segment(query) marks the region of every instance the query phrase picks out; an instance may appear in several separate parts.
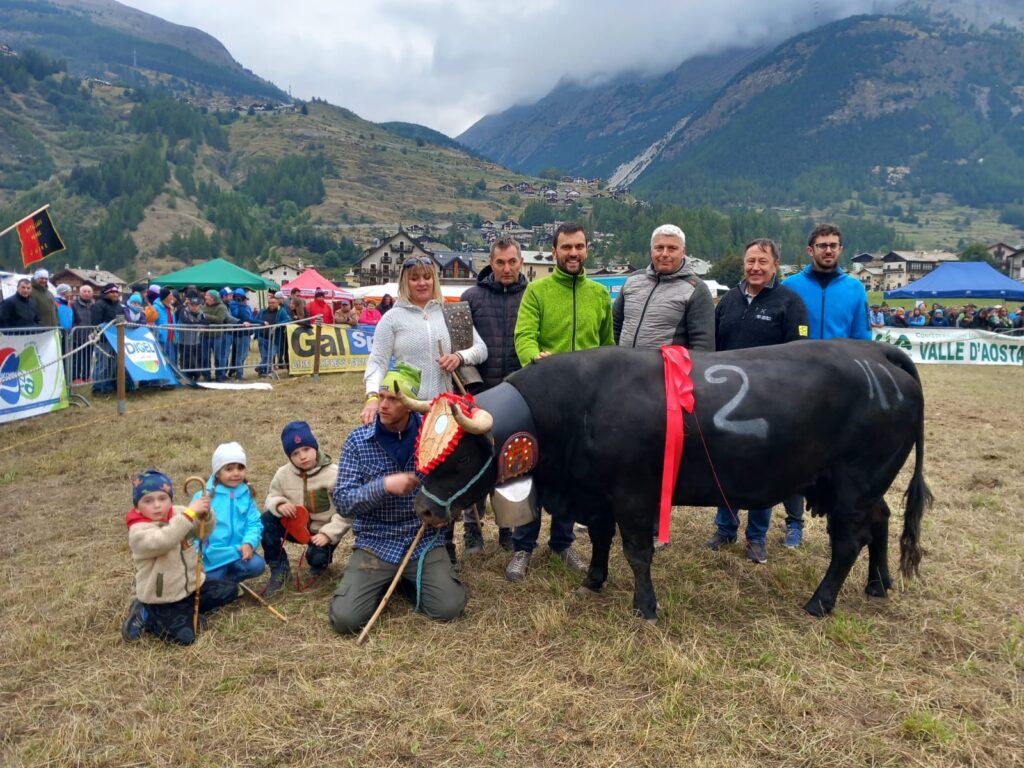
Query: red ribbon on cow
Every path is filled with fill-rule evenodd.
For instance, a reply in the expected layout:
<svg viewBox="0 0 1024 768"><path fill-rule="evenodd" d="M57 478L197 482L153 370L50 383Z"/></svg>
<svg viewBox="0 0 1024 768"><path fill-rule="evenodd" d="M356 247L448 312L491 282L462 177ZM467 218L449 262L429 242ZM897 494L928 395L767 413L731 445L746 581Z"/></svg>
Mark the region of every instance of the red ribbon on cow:
<svg viewBox="0 0 1024 768"><path fill-rule="evenodd" d="M681 346L665 346L660 347L664 363L664 373L666 400L666 435L661 492L658 539L659 543L669 543L670 519L673 493L677 480L684 447L684 431L683 412L692 413L694 405L693 384L690 374L692 363L688 349Z"/></svg>

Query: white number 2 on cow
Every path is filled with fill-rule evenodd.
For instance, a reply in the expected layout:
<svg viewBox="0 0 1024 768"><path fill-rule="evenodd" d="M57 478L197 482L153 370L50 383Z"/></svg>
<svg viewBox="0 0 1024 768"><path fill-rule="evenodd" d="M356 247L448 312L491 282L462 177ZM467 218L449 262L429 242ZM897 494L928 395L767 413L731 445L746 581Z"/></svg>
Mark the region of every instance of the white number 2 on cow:
<svg viewBox="0 0 1024 768"><path fill-rule="evenodd" d="M710 366L704 373L705 380L712 384L718 384L727 383L730 377L726 375L715 376L719 373L735 373L740 379L740 387L737 393L716 412L713 418L714 425L720 430L740 435L762 438L768 437L768 422L763 418L758 418L742 420L730 420L729 416L739 407L749 391L749 380L745 371L737 366L724 364Z"/></svg>

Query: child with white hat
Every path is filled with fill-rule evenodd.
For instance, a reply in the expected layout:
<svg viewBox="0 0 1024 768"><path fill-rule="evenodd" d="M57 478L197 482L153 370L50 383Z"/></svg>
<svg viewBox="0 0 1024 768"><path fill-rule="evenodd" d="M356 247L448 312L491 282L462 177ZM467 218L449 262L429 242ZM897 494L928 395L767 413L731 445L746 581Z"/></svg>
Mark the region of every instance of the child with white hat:
<svg viewBox="0 0 1024 768"><path fill-rule="evenodd" d="M263 527L260 513L246 482L246 453L238 442L220 444L213 453L212 472L204 492L210 496L210 506L218 520L203 551L203 564L209 578L239 582L261 575L266 567L265 559L254 552L261 541ZM202 494L197 492L192 501L197 500Z"/></svg>

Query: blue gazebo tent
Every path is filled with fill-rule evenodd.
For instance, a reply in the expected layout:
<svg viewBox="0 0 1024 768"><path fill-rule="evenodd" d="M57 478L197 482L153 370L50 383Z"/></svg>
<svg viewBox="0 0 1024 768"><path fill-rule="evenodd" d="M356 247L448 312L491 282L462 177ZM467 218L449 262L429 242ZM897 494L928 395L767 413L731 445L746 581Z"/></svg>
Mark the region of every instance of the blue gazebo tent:
<svg viewBox="0 0 1024 768"><path fill-rule="evenodd" d="M1024 300L1024 284L1001 273L986 262L945 262L928 274L904 287L884 292L885 299L898 299L902 298L921 299L964 297L997 298L1013 301Z"/></svg>

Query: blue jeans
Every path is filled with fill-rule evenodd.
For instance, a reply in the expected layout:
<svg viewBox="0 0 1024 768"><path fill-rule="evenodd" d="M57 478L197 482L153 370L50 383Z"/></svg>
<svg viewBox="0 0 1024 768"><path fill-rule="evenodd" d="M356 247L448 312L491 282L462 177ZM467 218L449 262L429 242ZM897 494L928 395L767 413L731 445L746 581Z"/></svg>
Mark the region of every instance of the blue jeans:
<svg viewBox="0 0 1024 768"><path fill-rule="evenodd" d="M244 365L249 352L251 338L248 332L237 331L233 334L234 360L234 367L236 378L241 379L244 373Z"/></svg>
<svg viewBox="0 0 1024 768"><path fill-rule="evenodd" d="M230 358L231 346L231 337L227 332L218 337L214 337L211 341L215 362L215 374L216 380L221 382L226 381L226 376Z"/></svg>
<svg viewBox="0 0 1024 768"><path fill-rule="evenodd" d="M555 552L562 552L572 545L575 539L573 528L573 518L569 515L557 516L552 514L551 529L549 543L550 549ZM536 547L541 527L541 518L539 517L532 522L513 528L512 540L514 551L532 552Z"/></svg>
<svg viewBox="0 0 1024 768"><path fill-rule="evenodd" d="M804 521L804 497L798 493L783 500L783 502L786 513L785 523L787 528L794 527L802 529Z"/></svg>
<svg viewBox="0 0 1024 768"><path fill-rule="evenodd" d="M272 366L275 354L275 338L258 334L257 339L258 346L260 353L260 364L255 371L259 374L268 374L272 371Z"/></svg>
<svg viewBox="0 0 1024 768"><path fill-rule="evenodd" d="M771 517L771 508L748 509L748 519L745 534L747 540L753 543L765 544ZM736 538L738 529L738 515L734 516L726 507L719 507L715 519L715 523L720 535L731 539Z"/></svg>
<svg viewBox="0 0 1024 768"><path fill-rule="evenodd" d="M224 566L206 571L207 578L231 581L237 583L258 576L263 573L266 568L266 562L260 555L254 553L250 560L245 561L240 558Z"/></svg>

